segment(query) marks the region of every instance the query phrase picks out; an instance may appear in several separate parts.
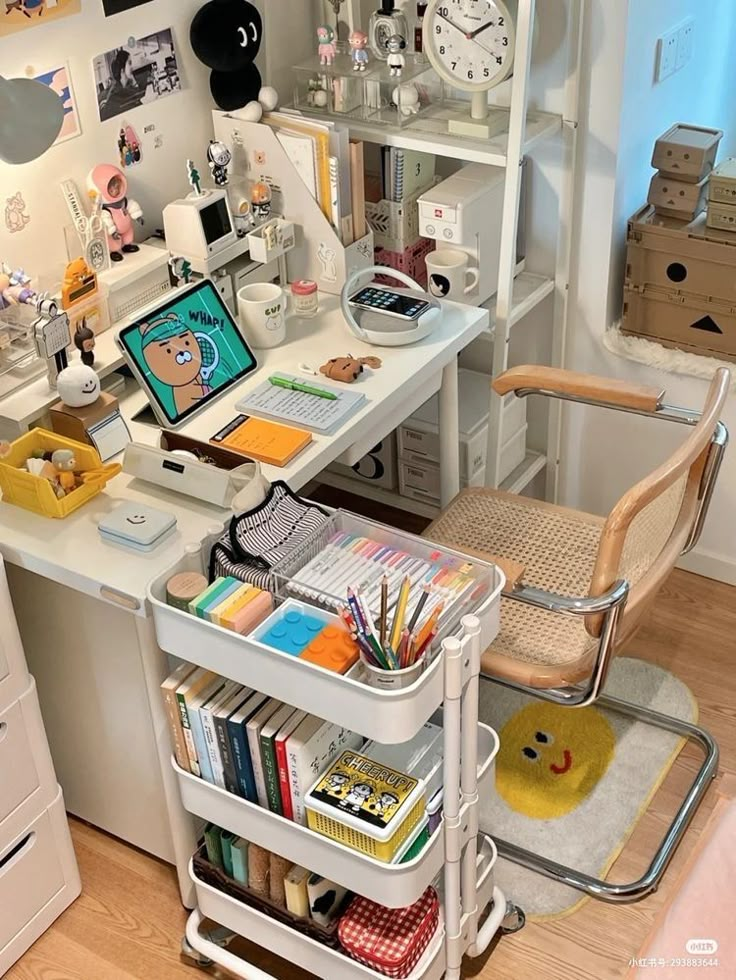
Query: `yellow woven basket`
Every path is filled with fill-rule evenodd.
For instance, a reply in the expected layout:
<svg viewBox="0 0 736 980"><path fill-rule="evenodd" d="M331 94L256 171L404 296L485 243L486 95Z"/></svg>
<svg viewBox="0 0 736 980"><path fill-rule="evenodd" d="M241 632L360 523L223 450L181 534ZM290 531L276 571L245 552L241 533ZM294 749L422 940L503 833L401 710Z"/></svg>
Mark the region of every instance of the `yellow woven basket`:
<svg viewBox="0 0 736 980"><path fill-rule="evenodd" d="M52 432L38 428L32 430L11 443L11 452L0 461L0 488L4 502L13 504L43 516L60 519L65 518L99 493L109 480L121 472L122 467L118 464L103 465L97 450L91 446L65 438ZM57 498L48 480L31 474L21 468L30 456L58 449L69 449L74 452L79 470L88 475L87 482L62 498Z"/></svg>

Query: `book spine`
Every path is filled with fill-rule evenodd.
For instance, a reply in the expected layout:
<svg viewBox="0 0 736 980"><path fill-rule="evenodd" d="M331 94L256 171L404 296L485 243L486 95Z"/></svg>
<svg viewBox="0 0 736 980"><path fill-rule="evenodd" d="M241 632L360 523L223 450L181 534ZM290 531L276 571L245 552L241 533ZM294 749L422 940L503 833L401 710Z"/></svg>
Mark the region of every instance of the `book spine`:
<svg viewBox="0 0 736 980"><path fill-rule="evenodd" d="M228 720L228 728L238 785L238 794L251 802L257 802L257 793L254 778L249 748L243 723L234 723Z"/></svg>
<svg viewBox="0 0 736 980"><path fill-rule="evenodd" d="M261 751L263 762L264 776L268 808L272 811L279 814L283 813L279 786L277 762L274 747L274 738L266 738L261 734Z"/></svg>
<svg viewBox="0 0 736 980"><path fill-rule="evenodd" d="M268 808L268 803L261 756L259 734L258 730L254 728L248 728L247 735L256 791L256 801L261 807Z"/></svg>
<svg viewBox="0 0 736 980"><path fill-rule="evenodd" d="M227 717L215 716L213 720L214 722L220 756L222 763L224 783L224 788L229 792L239 796L239 791L227 728Z"/></svg>
<svg viewBox="0 0 736 980"><path fill-rule="evenodd" d="M175 757L178 765L185 771L189 771L189 759L184 738L179 705L175 690L164 690L164 702L171 732Z"/></svg>
<svg viewBox="0 0 736 980"><path fill-rule="evenodd" d="M306 812L304 808L303 795L308 791L309 775L309 767L305 763L305 747L300 744L292 746L290 740L287 750L293 821L302 825L307 826ZM318 774L314 775L315 780Z"/></svg>
<svg viewBox="0 0 736 980"><path fill-rule="evenodd" d="M197 759L197 770L196 774L208 782L213 783L213 776L210 763L205 736L202 724L202 708L190 712L190 720L191 728Z"/></svg>
<svg viewBox="0 0 736 980"><path fill-rule="evenodd" d="M189 763L188 768L191 773L200 777L200 772L194 740L190 724L189 715L184 694L177 694L177 700L179 708L183 734Z"/></svg>
<svg viewBox="0 0 736 980"><path fill-rule="evenodd" d="M224 789L224 776L220 758L213 718L211 710L204 708L200 708L200 715L205 742L212 773L212 779L209 781Z"/></svg>
<svg viewBox="0 0 736 980"><path fill-rule="evenodd" d="M275 744L276 758L280 793L282 809L282 814L286 819L293 820L293 809L292 805L288 763L286 747L286 740L281 738L275 738Z"/></svg>

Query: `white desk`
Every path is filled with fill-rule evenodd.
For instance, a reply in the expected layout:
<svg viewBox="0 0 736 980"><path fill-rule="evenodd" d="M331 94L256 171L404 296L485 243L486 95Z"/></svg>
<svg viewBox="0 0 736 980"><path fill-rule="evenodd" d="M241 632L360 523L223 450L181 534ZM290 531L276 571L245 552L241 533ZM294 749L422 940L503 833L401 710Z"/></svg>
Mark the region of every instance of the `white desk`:
<svg viewBox="0 0 736 980"><path fill-rule="evenodd" d="M200 542L212 524L226 520L226 513L121 475L98 498L62 522L48 519L0 502L0 553L12 567L7 571L30 666L36 677L55 764L71 812L177 865L184 901L192 896L185 868L194 846L191 818L182 810L170 765L171 745L158 687L170 666L157 646L145 599L146 584L176 561L188 541ZM440 391L442 497L446 503L459 490L457 354L483 331L489 319L486 310L450 304L437 333L412 347L380 350L353 339L344 325L337 298L328 297L315 321L290 321L284 346L259 353L259 370L180 431L205 441L235 416L234 402L276 369L295 372L300 361L317 368L331 356L378 354L385 362L379 371L366 371L359 382L369 402L332 437L318 437L285 468L264 467L268 479L284 479L297 491L338 457L354 463L434 393ZM177 514L178 532L149 556L104 544L97 531L96 520L122 500L144 500ZM135 440L156 443L160 432L154 427L132 421L131 430ZM128 420L146 401L141 391L133 390L120 404Z"/></svg>

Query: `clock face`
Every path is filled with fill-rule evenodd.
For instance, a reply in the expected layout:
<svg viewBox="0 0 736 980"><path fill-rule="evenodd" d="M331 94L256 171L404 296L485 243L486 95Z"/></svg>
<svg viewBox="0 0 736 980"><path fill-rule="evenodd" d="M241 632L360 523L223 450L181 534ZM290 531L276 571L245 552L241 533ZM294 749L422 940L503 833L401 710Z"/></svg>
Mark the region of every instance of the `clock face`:
<svg viewBox="0 0 736 980"><path fill-rule="evenodd" d="M507 78L513 66L515 38L514 26L505 4L489 0L438 0L427 14L428 25L425 29L425 43L430 60L440 75L457 88L468 90L489 89Z"/></svg>

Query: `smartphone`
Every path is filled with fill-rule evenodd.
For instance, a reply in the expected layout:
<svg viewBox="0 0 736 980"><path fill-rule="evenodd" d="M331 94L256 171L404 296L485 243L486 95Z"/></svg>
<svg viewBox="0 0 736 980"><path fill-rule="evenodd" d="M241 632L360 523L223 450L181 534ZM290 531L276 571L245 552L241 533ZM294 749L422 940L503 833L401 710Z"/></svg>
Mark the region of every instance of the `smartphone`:
<svg viewBox="0 0 736 980"><path fill-rule="evenodd" d="M386 315L406 321L415 321L435 305L414 295L395 292L391 290L369 286L360 290L349 299L349 305L356 308Z"/></svg>

